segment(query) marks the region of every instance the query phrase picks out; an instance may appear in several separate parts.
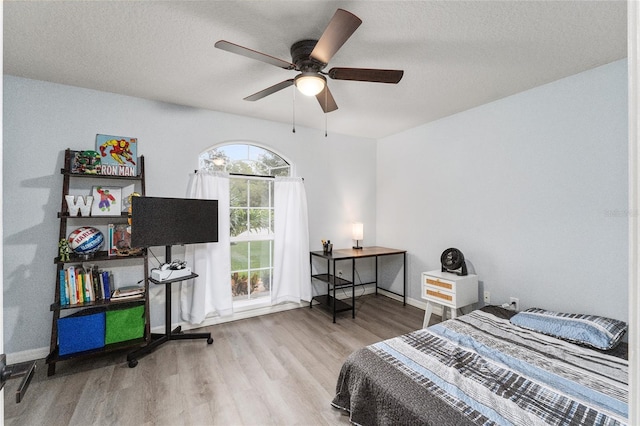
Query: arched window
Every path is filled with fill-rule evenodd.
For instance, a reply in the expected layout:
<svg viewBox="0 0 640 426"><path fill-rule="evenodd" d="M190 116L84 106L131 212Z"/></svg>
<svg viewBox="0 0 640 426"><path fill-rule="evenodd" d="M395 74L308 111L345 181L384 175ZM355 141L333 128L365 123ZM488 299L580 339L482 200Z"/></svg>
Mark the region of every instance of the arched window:
<svg viewBox="0 0 640 426"><path fill-rule="evenodd" d="M270 150L259 146L243 143L235 143L216 146L202 153L199 158L199 166L201 170L216 171L226 171L230 176L231 287L234 303L250 303L270 295L273 272L274 216L273 199L274 177L279 176L291 176L291 166L284 158Z"/></svg>

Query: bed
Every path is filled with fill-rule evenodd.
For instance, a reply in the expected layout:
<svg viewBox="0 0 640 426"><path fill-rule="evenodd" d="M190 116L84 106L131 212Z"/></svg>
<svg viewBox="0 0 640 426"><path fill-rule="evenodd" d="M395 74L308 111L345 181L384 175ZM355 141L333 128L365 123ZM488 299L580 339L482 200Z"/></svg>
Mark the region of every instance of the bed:
<svg viewBox="0 0 640 426"><path fill-rule="evenodd" d="M519 323L513 312L497 307L487 307L442 323L370 345L351 354L342 366L332 405L349 413L351 422L362 425L508 425L625 425L628 417L627 394L628 366L625 343L619 343L627 325L614 320L613 333L606 329L608 344L595 347L579 338L586 332L578 329L587 323L583 316L558 314L550 321L542 315L542 325L529 322ZM567 323L558 325L555 320L572 322L570 336L565 335ZM599 333L605 328L597 322L587 324L594 329ZM529 318L538 319L534 311ZM552 329L543 329L548 322Z"/></svg>

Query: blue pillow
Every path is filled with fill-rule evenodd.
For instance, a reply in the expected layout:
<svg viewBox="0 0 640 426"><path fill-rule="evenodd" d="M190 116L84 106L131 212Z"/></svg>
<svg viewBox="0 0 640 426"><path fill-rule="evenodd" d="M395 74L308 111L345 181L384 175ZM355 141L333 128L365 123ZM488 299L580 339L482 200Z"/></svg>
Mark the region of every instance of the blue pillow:
<svg viewBox="0 0 640 426"><path fill-rule="evenodd" d="M609 350L615 347L620 341L627 329L627 323L618 320L594 315L560 313L536 308L530 308L513 316L510 320L512 324L561 339L603 350Z"/></svg>

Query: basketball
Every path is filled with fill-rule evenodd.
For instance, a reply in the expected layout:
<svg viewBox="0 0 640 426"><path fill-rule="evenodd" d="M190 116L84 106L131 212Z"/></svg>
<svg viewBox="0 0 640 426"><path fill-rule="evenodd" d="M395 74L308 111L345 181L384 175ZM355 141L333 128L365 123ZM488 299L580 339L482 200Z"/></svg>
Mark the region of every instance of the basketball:
<svg viewBox="0 0 640 426"><path fill-rule="evenodd" d="M68 237L69 246L76 254L83 255L90 255L100 250L104 243L104 236L99 230L93 227L81 227L74 230Z"/></svg>

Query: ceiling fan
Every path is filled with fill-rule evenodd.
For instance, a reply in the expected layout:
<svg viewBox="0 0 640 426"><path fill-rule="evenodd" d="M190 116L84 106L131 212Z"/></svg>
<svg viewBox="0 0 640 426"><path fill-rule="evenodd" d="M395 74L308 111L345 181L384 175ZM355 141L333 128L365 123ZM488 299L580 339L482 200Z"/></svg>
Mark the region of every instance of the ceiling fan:
<svg viewBox="0 0 640 426"><path fill-rule="evenodd" d="M396 70L334 67L327 72L323 71L329 61L360 25L362 21L355 15L343 9L338 8L319 40L312 39L299 41L293 44L290 49L292 61L290 62L223 40L216 42L215 47L288 70L294 70L300 72L295 78L286 80L244 98L248 101L256 101L292 85L296 86L301 93L310 96L315 96L326 114L338 109L337 105L327 85L326 76L335 80L347 80L397 84L402 78L404 70Z"/></svg>

